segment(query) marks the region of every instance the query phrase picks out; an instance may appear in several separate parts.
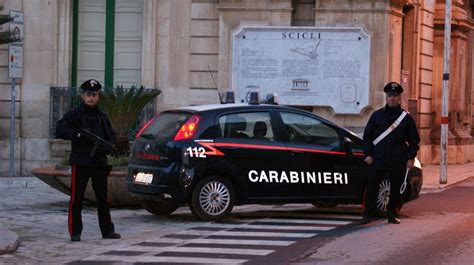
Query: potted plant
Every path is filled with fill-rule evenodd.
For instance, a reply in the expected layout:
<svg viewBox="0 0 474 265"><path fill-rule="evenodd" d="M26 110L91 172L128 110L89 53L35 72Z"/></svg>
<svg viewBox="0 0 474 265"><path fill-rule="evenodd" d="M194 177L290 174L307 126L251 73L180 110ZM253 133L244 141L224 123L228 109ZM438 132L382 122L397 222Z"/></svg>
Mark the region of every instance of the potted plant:
<svg viewBox="0 0 474 265"><path fill-rule="evenodd" d="M111 122L116 134L115 150L111 153L112 159L120 161L120 157L128 157L130 153L129 133L136 121L139 114L148 103L161 93L161 90L157 89L145 89L143 85L139 87L133 86L128 89L124 89L122 85L114 89L108 88L103 90L99 103L102 110L108 113Z"/></svg>

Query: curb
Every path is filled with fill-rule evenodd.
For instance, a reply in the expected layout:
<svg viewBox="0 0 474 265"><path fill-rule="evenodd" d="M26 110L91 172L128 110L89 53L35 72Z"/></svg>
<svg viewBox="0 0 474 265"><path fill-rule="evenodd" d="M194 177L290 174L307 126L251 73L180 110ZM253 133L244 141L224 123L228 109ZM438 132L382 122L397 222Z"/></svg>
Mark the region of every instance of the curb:
<svg viewBox="0 0 474 265"><path fill-rule="evenodd" d="M422 186L421 191L421 192L425 193L436 192L442 191L453 186L453 185L458 184L467 180L470 178L473 178L474 176L468 176L468 177L455 180L450 183L442 184L432 184L424 186Z"/></svg>
<svg viewBox="0 0 474 265"><path fill-rule="evenodd" d="M0 227L0 255L11 253L15 252L18 247L19 243L19 238L17 234L8 229Z"/></svg>
<svg viewBox="0 0 474 265"><path fill-rule="evenodd" d="M50 186L43 182L39 179L33 176L34 177L12 177L14 178L6 177L0 177L0 188L43 188L48 187Z"/></svg>

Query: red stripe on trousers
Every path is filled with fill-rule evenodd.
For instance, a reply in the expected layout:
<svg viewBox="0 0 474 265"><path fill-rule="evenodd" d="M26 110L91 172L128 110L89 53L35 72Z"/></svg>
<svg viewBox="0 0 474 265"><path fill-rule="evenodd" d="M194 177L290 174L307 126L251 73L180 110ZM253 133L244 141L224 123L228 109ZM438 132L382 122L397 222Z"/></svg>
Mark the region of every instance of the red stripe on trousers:
<svg viewBox="0 0 474 265"><path fill-rule="evenodd" d="M366 195L367 189L367 185L369 184L367 184L364 189L362 200L362 210L364 215L366 207L365 200L366 196L368 195Z"/></svg>
<svg viewBox="0 0 474 265"><path fill-rule="evenodd" d="M72 165L71 180L71 195L69 207L68 224L69 232L71 236L72 234L72 206L74 202L75 198L75 194L76 178L76 165Z"/></svg>

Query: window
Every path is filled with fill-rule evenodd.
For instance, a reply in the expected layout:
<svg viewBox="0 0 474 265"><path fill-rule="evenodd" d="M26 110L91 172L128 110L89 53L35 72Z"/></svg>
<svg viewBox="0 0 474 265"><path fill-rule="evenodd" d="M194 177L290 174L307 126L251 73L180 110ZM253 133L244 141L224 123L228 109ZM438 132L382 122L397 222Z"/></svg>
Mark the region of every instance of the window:
<svg viewBox="0 0 474 265"><path fill-rule="evenodd" d="M219 118L220 136L226 138L235 138L250 139L268 141L274 141L274 136L270 120L270 114L267 112L255 112L251 113L240 113L225 115Z"/></svg>
<svg viewBox="0 0 474 265"><path fill-rule="evenodd" d="M281 116L289 137L289 141L293 143L310 144L316 145L323 150L338 150L340 146L340 139L336 130L317 119L303 115L292 113L288 113L282 112Z"/></svg>
<svg viewBox="0 0 474 265"><path fill-rule="evenodd" d="M143 20L143 0L74 0L73 40L72 79L72 85L77 86L85 80L95 78L106 87L114 87L121 85L128 87L141 84L141 75Z"/></svg>

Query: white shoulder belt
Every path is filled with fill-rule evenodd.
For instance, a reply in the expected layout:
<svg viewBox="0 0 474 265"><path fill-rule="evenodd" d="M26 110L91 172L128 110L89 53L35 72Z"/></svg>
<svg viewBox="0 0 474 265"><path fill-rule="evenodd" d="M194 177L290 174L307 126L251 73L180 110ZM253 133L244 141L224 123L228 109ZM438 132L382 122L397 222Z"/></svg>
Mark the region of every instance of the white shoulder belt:
<svg viewBox="0 0 474 265"><path fill-rule="evenodd" d="M406 110L405 112L404 110L394 123L381 134L373 141L373 145L375 146L389 134L394 130L395 130L407 114Z"/></svg>

